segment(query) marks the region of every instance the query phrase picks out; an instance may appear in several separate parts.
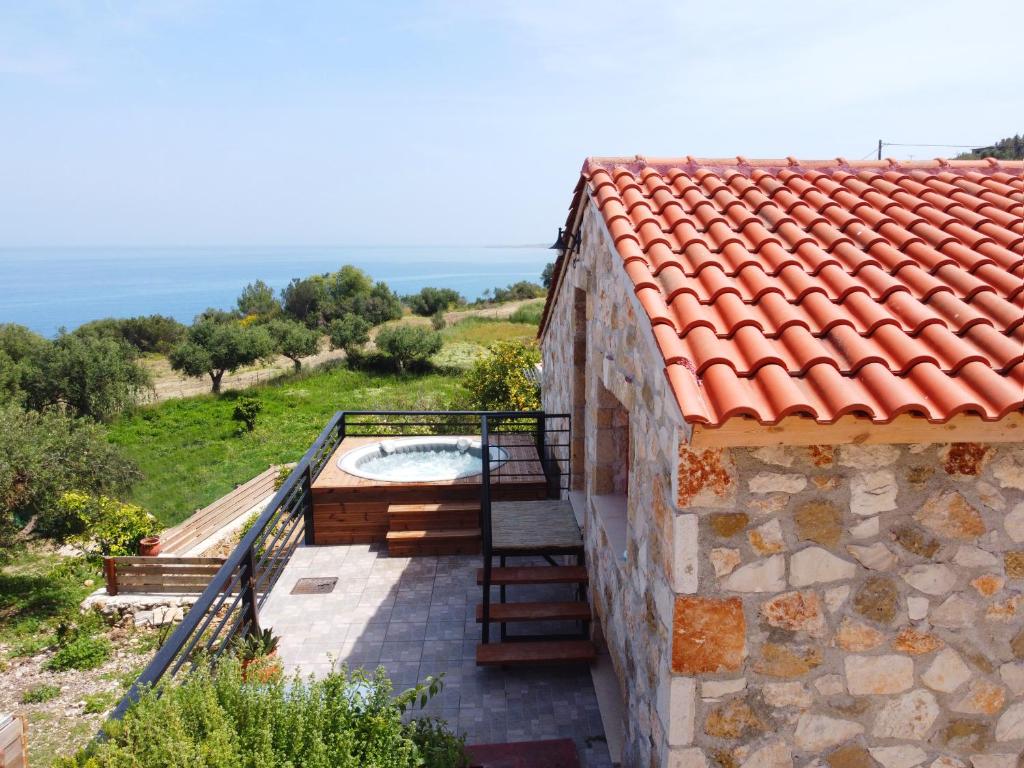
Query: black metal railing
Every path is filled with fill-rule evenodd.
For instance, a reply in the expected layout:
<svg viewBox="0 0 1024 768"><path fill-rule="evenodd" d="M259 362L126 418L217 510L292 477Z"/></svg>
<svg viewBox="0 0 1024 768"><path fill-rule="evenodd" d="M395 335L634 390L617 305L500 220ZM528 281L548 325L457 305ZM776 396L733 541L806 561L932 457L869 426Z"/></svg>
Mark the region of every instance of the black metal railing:
<svg viewBox="0 0 1024 768"><path fill-rule="evenodd" d="M112 713L111 718L119 719L138 697L141 689L192 668L200 658L215 661L239 637L260 632L259 613L299 542L314 544L313 483L345 437L462 436L480 440L482 453L480 525L484 566L484 642L488 631L491 557L491 505L495 487L515 483L536 484L550 497L559 497L569 489L571 480L571 420L568 415L531 411L338 411L295 467L268 505Z"/></svg>

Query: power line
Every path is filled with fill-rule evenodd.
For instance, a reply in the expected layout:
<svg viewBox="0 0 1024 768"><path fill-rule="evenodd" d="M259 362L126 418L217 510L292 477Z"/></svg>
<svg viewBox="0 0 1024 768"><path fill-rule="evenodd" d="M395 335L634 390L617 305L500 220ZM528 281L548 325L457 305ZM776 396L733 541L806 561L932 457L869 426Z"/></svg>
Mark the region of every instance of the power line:
<svg viewBox="0 0 1024 768"><path fill-rule="evenodd" d="M918 144L904 143L882 142L882 146L919 147L955 148L984 148L993 145L986 143L981 143L966 145L942 144Z"/></svg>

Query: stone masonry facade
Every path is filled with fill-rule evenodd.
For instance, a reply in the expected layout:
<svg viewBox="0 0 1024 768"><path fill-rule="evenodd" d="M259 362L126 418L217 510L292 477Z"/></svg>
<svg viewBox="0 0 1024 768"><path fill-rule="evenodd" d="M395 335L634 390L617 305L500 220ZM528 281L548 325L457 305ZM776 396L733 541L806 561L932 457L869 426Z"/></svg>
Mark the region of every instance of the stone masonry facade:
<svg viewBox="0 0 1024 768"><path fill-rule="evenodd" d="M687 768L959 768L1022 768L1024 748L1024 444L857 445L689 450L689 432L668 388L653 338L599 217L584 213L582 253L566 266L543 338L545 410L574 413L574 430L585 430L574 472L584 463L586 506L584 530L598 632L619 676L627 717L624 765ZM610 460L600 432L619 405L628 417L628 490L624 539L619 522L601 514ZM580 363L585 363L585 404L572 397Z"/></svg>

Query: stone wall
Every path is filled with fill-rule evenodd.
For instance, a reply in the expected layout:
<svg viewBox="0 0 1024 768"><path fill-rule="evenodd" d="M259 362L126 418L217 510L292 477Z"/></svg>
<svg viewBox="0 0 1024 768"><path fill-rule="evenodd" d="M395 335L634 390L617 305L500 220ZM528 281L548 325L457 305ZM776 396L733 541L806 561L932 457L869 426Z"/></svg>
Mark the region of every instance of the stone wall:
<svg viewBox="0 0 1024 768"><path fill-rule="evenodd" d="M590 575L590 599L599 620L594 630L607 648L620 681L627 715L624 763L628 765L661 765L667 757L669 724L659 711L657 702L669 699L673 586L690 575L673 573L673 539L676 529L673 483L681 418L667 384L651 331L600 219L590 209L584 217L582 253L574 265L571 261L552 305L550 322L543 339L543 407L550 412L574 412L573 428L583 435L582 457L574 457L574 474L587 480L584 531ZM598 513L602 500L622 499L625 482L623 474L607 473L608 466L623 466L621 438L628 432L621 413L627 414L631 461L625 520ZM574 403L573 390L577 371L573 356L585 348L586 404ZM585 312L575 312L576 288L586 292ZM585 319L585 330L577 327Z"/></svg>
<svg viewBox="0 0 1024 768"><path fill-rule="evenodd" d="M624 765L681 768L914 768L1022 768L1024 727L1024 445L823 446L688 451L688 434L663 375L661 356L602 222L590 207L584 214L582 253L567 264L543 340L545 410L574 413L574 428L585 437L573 463L577 479L586 474L585 537L598 636L603 638L620 680L627 713ZM620 522L598 512L606 488L593 477L601 462L597 430L608 393L628 412L632 455L623 548ZM586 404L573 396L583 348ZM574 302L576 288L586 293L585 310Z"/></svg>
<svg viewBox="0 0 1024 768"><path fill-rule="evenodd" d="M681 697L673 715L684 718L691 745L674 744L667 764L683 768L703 766L868 768L956 767L1020 768L1024 738L1024 445L952 444L737 449L693 453L680 446L676 506L699 529L699 547L675 553L682 562L696 566L699 577L691 593L676 595L672 657L673 680L691 696L689 713Z"/></svg>

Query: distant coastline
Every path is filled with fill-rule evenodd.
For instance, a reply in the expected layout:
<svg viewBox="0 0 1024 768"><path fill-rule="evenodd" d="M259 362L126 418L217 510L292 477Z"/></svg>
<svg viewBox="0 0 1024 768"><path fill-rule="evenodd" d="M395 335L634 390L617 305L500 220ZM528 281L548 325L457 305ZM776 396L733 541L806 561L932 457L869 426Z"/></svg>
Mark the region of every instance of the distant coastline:
<svg viewBox="0 0 1024 768"><path fill-rule="evenodd" d="M472 301L486 290L521 280L538 281L543 266L552 259L552 252L543 246L517 245L407 247L387 246L149 247L52 247L0 248L0 273L5 290L0 293L0 323L20 323L43 335L53 336L61 326L69 330L94 319L159 313L186 323L207 307L231 308L243 285L260 278L279 291L294 277L336 270L344 264L354 264L402 295L413 293L426 286L451 287Z"/></svg>

